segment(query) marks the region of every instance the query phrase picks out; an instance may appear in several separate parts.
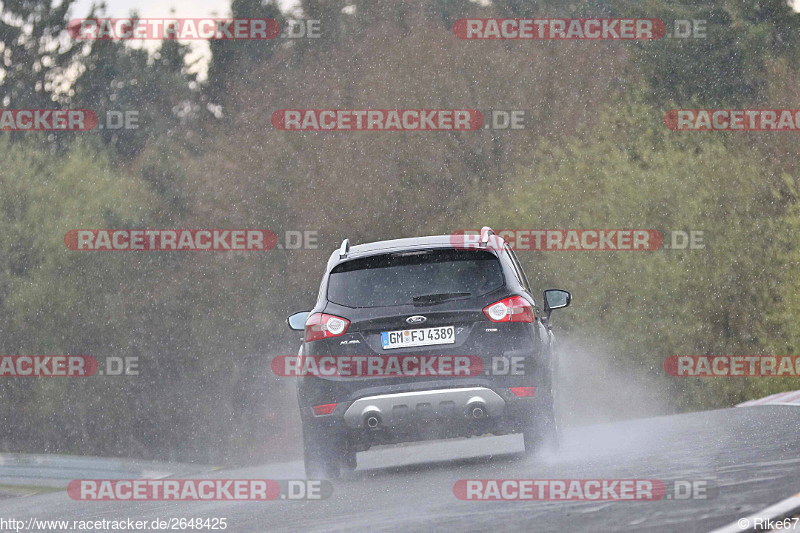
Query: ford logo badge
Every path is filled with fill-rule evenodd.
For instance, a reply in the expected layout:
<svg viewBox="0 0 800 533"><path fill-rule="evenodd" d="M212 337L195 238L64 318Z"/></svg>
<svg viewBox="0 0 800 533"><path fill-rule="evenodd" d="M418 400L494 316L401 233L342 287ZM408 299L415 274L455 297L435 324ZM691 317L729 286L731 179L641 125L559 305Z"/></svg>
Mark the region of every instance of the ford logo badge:
<svg viewBox="0 0 800 533"><path fill-rule="evenodd" d="M425 316L417 315L406 318L406 322L410 324L419 324L424 323L427 319Z"/></svg>

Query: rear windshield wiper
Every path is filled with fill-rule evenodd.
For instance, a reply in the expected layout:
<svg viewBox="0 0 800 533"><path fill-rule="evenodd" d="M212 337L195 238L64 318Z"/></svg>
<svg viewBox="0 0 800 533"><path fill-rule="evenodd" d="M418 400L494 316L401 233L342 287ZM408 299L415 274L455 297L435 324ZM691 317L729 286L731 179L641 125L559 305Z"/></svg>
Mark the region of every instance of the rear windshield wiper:
<svg viewBox="0 0 800 533"><path fill-rule="evenodd" d="M413 302L416 303L432 304L441 303L452 300L469 297L473 294L469 292L453 292L449 293L438 293L416 296L412 298Z"/></svg>

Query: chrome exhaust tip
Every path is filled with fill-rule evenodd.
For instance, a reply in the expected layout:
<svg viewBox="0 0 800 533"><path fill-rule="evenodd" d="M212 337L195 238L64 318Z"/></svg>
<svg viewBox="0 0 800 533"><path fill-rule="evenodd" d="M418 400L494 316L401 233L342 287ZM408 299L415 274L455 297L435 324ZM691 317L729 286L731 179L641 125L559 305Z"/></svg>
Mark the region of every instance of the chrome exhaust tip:
<svg viewBox="0 0 800 533"><path fill-rule="evenodd" d="M468 412L469 416L474 419L481 419L487 416L487 411L485 405L478 403L468 406Z"/></svg>
<svg viewBox="0 0 800 533"><path fill-rule="evenodd" d="M368 414L365 419L365 423L368 428L373 429L377 428L380 424L380 420L378 416L374 414Z"/></svg>

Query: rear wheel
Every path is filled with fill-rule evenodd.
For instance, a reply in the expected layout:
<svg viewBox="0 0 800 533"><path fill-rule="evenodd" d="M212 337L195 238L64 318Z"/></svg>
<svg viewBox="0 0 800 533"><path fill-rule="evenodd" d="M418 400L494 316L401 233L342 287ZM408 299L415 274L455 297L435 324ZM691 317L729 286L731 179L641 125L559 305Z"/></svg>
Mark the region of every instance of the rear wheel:
<svg viewBox="0 0 800 533"><path fill-rule="evenodd" d="M357 461L356 452L353 447L348 441L345 444L342 464L342 468L344 472L350 472L354 471L357 467Z"/></svg>
<svg viewBox="0 0 800 533"><path fill-rule="evenodd" d="M538 413L534 421L527 427L523 429L523 433L525 450L526 455L533 455L545 451L550 451L554 452L558 450L560 437L557 419L554 408L550 407Z"/></svg>
<svg viewBox="0 0 800 533"><path fill-rule="evenodd" d="M353 448L349 444L342 433L334 429L324 429L314 428L307 425L303 427L304 459L306 475L308 479L338 479L343 470L350 471L356 469L356 454Z"/></svg>

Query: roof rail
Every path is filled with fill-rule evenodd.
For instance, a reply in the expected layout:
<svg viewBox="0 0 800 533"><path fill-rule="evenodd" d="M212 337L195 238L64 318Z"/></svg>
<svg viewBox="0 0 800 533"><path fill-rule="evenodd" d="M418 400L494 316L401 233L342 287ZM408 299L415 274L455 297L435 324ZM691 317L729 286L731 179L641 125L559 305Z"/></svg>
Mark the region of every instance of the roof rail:
<svg viewBox="0 0 800 533"><path fill-rule="evenodd" d="M480 243L482 247L488 245L490 235L496 235L492 228L488 226L484 226L481 230L480 235Z"/></svg>
<svg viewBox="0 0 800 533"><path fill-rule="evenodd" d="M339 258L342 259L346 258L348 253L350 249L350 246L349 239L344 239L340 248L339 253Z"/></svg>

